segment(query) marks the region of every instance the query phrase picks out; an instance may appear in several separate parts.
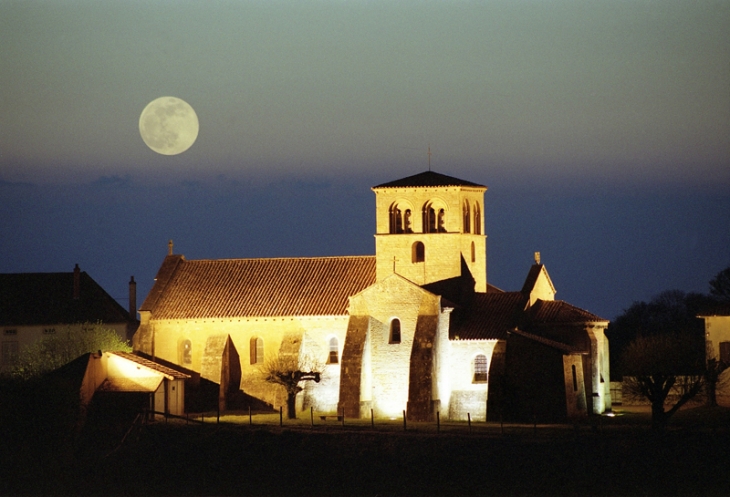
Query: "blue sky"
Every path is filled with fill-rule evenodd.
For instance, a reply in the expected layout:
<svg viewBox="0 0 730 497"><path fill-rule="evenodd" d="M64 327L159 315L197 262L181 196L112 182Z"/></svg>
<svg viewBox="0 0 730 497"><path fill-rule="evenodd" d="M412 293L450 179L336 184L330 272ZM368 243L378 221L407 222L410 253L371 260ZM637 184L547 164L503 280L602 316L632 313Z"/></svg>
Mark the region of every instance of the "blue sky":
<svg viewBox="0 0 730 497"><path fill-rule="evenodd" d="M374 252L374 198L370 186L425 170L429 143L433 170L487 185L488 281L509 291L519 288L538 249L558 289L558 297L610 319L630 304L667 289L707 291L707 280L730 263L730 1L410 1L40 2L0 2L0 271L70 271L76 262L115 296L125 297L128 278L134 273L143 299L171 238L188 258L366 254ZM168 94L183 98L195 108L201 126L196 144L179 156L159 156L144 145L137 127L140 112L151 100Z"/></svg>

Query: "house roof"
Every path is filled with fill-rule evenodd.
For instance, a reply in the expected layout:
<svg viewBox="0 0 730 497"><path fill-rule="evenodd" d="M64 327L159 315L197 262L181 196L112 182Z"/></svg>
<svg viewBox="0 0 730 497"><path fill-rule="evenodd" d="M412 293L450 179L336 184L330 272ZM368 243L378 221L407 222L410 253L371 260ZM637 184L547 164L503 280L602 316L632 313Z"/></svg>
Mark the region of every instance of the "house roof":
<svg viewBox="0 0 730 497"><path fill-rule="evenodd" d="M409 187L431 187L454 186L466 186L471 187L486 188L485 186L474 183L431 171L426 171L421 173L385 183L373 187L373 189L384 188Z"/></svg>
<svg viewBox="0 0 730 497"><path fill-rule="evenodd" d="M312 315L346 315L349 298L375 282L375 256L207 260L186 260L181 256L166 257L158 274L157 281L139 311L151 311L154 319L175 319Z"/></svg>
<svg viewBox="0 0 730 497"><path fill-rule="evenodd" d="M133 320L127 311L85 272L79 271L79 299L74 298L74 272L52 273L22 273L0 274L0 326L16 326L64 324L71 324L81 322L127 323Z"/></svg>

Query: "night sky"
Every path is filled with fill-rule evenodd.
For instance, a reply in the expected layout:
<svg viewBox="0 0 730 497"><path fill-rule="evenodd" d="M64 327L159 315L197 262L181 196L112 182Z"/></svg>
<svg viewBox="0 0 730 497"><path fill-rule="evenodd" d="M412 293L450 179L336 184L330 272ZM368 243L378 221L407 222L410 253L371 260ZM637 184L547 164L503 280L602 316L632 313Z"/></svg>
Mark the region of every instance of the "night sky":
<svg viewBox="0 0 730 497"><path fill-rule="evenodd" d="M489 283L506 290L519 290L538 250L558 290L557 297L611 320L635 300L646 300L666 289L707 292L709 279L730 264L730 1L534 1L211 1L167 0L147 1L0 1L0 272L69 272L77 263L125 307L129 277L135 275L141 304L167 251L168 238L188 259L374 254L374 185L425 171L429 143L434 171L489 186L485 201ZM147 148L138 131L139 114L150 101L165 95L180 97L195 108L201 128L195 145L181 155L162 156Z"/></svg>

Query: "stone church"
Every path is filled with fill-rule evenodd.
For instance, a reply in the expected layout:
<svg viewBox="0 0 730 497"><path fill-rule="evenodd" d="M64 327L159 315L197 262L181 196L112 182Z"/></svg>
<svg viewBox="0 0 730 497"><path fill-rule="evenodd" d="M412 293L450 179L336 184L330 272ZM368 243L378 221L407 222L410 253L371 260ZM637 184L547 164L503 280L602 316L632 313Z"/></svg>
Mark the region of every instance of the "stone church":
<svg viewBox="0 0 730 497"><path fill-rule="evenodd" d="M284 403L283 388L263 382L261 368L265 361L284 354L319 363L323 372L321 382L306 381L297 400L298 409L356 417L401 417L405 411L409 420L449 419L454 420L560 420L611 410L608 345L604 333L609 321L554 298L555 288L537 253L521 291L503 291L487 283L486 236L484 226L484 186L430 171L372 187L376 198L375 255L302 258L188 260L170 251L159 269L154 286L139 309L141 324L132 341L136 352L195 372L220 385L223 401L226 393L239 390L276 408Z"/></svg>

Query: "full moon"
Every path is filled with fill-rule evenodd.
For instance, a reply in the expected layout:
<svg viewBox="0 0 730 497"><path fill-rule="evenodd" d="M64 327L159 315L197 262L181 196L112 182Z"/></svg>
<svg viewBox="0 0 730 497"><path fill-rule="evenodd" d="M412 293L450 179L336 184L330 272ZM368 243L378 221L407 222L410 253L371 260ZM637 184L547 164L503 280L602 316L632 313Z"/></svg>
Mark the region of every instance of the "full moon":
<svg viewBox="0 0 730 497"><path fill-rule="evenodd" d="M177 155L191 147L196 140L199 129L199 122L195 110L186 102L176 97L166 96L155 99L146 106L140 115L139 124L140 135L148 147L159 154L168 155Z"/></svg>

